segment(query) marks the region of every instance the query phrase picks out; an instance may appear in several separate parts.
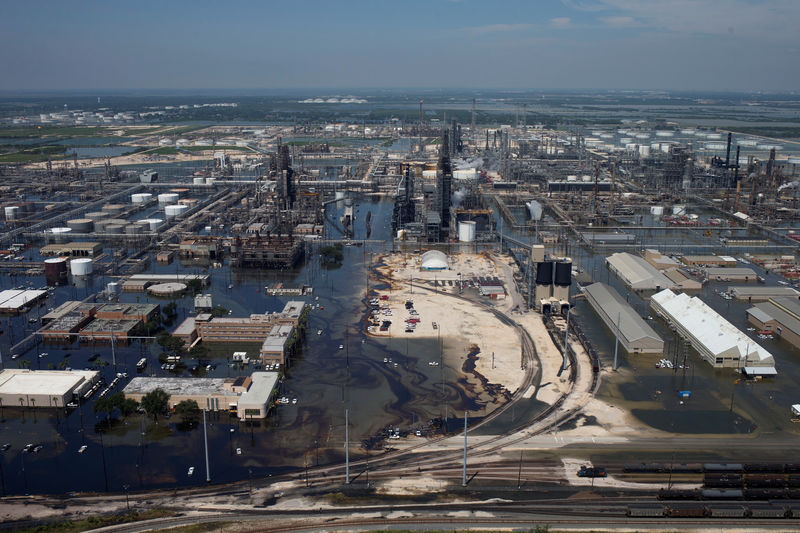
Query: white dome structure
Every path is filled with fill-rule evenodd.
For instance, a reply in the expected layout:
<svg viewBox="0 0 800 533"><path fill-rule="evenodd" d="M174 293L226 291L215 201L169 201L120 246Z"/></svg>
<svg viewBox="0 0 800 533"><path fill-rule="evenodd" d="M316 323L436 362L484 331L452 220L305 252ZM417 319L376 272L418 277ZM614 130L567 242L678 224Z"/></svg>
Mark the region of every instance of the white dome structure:
<svg viewBox="0 0 800 533"><path fill-rule="evenodd" d="M448 266L447 256L443 252L436 250L431 250L424 253L421 257L421 270L446 270Z"/></svg>

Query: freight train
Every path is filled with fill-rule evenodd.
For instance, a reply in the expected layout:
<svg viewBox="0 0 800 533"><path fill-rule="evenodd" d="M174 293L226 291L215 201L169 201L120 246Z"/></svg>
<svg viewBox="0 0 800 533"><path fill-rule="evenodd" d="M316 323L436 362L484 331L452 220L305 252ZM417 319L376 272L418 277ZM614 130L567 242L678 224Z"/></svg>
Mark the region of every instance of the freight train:
<svg viewBox="0 0 800 533"><path fill-rule="evenodd" d="M672 503L668 504L653 504L629 505L626 512L627 517L650 518L661 518L665 517L678 518L773 518L777 519L800 518L800 504L783 505L779 504L731 504Z"/></svg>

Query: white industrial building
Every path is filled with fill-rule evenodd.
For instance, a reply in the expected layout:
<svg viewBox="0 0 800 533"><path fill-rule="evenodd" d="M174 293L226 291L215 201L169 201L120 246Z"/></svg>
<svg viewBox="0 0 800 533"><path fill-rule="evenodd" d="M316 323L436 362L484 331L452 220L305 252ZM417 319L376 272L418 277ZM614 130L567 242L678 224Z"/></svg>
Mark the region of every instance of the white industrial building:
<svg viewBox="0 0 800 533"><path fill-rule="evenodd" d="M618 329L619 333L618 339L624 350L630 354L642 353L651 353L658 354L663 353L664 344L663 340L613 288L599 282L585 287L585 294L588 301L612 333L616 335Z"/></svg>
<svg viewBox="0 0 800 533"><path fill-rule="evenodd" d="M420 268L423 270L446 270L448 266L447 256L443 252L436 250L431 250L422 254L421 259Z"/></svg>
<svg viewBox="0 0 800 533"><path fill-rule="evenodd" d="M635 290L659 290L672 288L675 283L644 259L629 253L621 252L615 253L605 259L610 270L623 280L627 286Z"/></svg>
<svg viewBox="0 0 800 533"><path fill-rule="evenodd" d="M688 340L701 357L714 367L726 367L741 368L748 367L771 368L773 373L775 364L772 354L756 343L697 297L690 297L683 293L677 294L667 289L652 295L650 304L655 313L663 317L684 338Z"/></svg>
<svg viewBox="0 0 800 533"><path fill-rule="evenodd" d="M0 400L3 406L42 407L64 407L88 390L100 377L99 371L81 370L40 370L18 369L6 369L0 372Z"/></svg>

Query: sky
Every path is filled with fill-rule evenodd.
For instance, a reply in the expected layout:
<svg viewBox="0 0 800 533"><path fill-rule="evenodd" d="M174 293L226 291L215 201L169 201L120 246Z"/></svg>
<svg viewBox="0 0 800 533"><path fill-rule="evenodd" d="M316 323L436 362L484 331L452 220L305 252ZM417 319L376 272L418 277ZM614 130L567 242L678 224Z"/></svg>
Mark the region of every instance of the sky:
<svg viewBox="0 0 800 533"><path fill-rule="evenodd" d="M0 91L110 89L452 88L467 89L650 89L716 91L793 91L800 85L800 0L292 0L232 1L178 0L95 1L3 0L0 18Z"/></svg>

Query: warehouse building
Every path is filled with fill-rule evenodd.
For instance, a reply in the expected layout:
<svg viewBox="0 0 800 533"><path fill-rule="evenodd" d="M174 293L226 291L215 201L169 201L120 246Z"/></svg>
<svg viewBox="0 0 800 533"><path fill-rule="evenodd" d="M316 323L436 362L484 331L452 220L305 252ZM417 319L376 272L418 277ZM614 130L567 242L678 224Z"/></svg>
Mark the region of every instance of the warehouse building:
<svg viewBox="0 0 800 533"><path fill-rule="evenodd" d="M99 371L81 370L40 370L18 369L5 369L0 372L0 400L4 406L44 407L64 407L71 402L75 401L96 382L100 379Z"/></svg>
<svg viewBox="0 0 800 533"><path fill-rule="evenodd" d="M633 290L658 290L671 288L675 285L670 279L642 258L633 255L629 253L622 252L613 254L606 258L607 267Z"/></svg>
<svg viewBox="0 0 800 533"><path fill-rule="evenodd" d="M263 362L285 364L285 358L288 346L295 328L290 325L275 324L272 328L269 334L263 342L260 352L260 357Z"/></svg>
<svg viewBox="0 0 800 533"><path fill-rule="evenodd" d="M727 292L736 299L741 300L746 300L750 302L760 302L769 300L773 298L785 297L798 299L800 292L790 287L766 286L735 286L729 288Z"/></svg>
<svg viewBox="0 0 800 533"><path fill-rule="evenodd" d="M663 340L615 290L607 285L599 282L585 287L585 293L587 300L611 332L616 335L617 329L619 324L619 333L618 340L625 351L631 354L652 354L663 353L664 344Z"/></svg>
<svg viewBox="0 0 800 533"><path fill-rule="evenodd" d="M99 319L122 320L138 320L144 323L151 321L160 311L160 306L157 304L141 303L113 303L102 305L97 308L95 315Z"/></svg>
<svg viewBox="0 0 800 533"><path fill-rule="evenodd" d="M680 258L683 263L689 266L706 266L729 267L736 267L737 261L734 257L719 255L685 255Z"/></svg>
<svg viewBox="0 0 800 533"><path fill-rule="evenodd" d="M724 281L756 281L757 275L753 269L744 267L710 267L705 269L706 276L709 280Z"/></svg>
<svg viewBox="0 0 800 533"><path fill-rule="evenodd" d="M654 312L666 320L684 339L688 340L705 361L715 367L750 368L758 368L768 372L774 373L775 360L772 354L756 343L697 297L690 297L684 293L676 294L670 290L666 289L652 296L650 305Z"/></svg>
<svg viewBox="0 0 800 533"><path fill-rule="evenodd" d="M227 411L236 414L241 419L266 418L278 379L278 372L254 372L251 376L235 378L190 378L168 377L135 377L122 389L125 396L140 402L143 396L157 389L161 389L170 395L168 405L171 410L181 401L194 400L199 408L211 411Z"/></svg>
<svg viewBox="0 0 800 533"><path fill-rule="evenodd" d="M773 335L779 336L790 343L796 348L800 348L800 300L795 297L775 297L766 302L761 302L746 311L749 323L761 331L771 331Z"/></svg>
<svg viewBox="0 0 800 533"><path fill-rule="evenodd" d="M47 290L23 290L12 289L0 291L0 313L13 314L18 314L26 311L31 307L47 297L49 293Z"/></svg>

